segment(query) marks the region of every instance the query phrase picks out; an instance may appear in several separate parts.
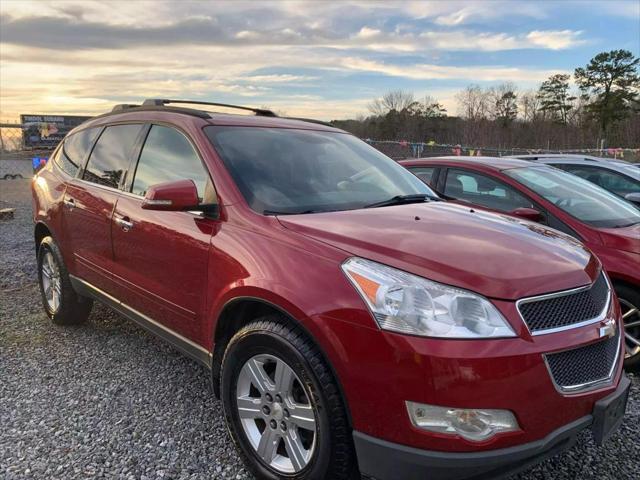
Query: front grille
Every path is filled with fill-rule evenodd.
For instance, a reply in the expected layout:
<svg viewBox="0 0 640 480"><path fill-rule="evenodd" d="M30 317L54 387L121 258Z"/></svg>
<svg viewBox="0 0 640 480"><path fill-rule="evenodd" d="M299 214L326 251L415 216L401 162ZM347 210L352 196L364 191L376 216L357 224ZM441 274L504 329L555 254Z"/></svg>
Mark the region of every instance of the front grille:
<svg viewBox="0 0 640 480"><path fill-rule="evenodd" d="M541 297L521 300L518 304L519 311L531 333L540 332L546 330L567 327L596 318L602 314L608 302L609 294L609 288L603 272L589 288L567 293L562 292Z"/></svg>
<svg viewBox="0 0 640 480"><path fill-rule="evenodd" d="M570 350L544 355L554 383L563 391L575 391L587 388L591 385L609 380L613 372L620 348L620 331L617 327L616 335L589 345Z"/></svg>

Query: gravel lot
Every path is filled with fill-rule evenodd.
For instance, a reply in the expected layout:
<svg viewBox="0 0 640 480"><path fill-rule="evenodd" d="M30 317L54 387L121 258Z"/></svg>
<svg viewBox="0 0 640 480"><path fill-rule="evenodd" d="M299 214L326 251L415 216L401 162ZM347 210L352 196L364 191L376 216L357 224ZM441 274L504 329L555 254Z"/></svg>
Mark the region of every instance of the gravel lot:
<svg viewBox="0 0 640 480"><path fill-rule="evenodd" d="M220 403L214 398L204 369L121 317L98 305L94 309L89 322L79 327L58 327L49 322L42 311L36 281L32 233L29 181L24 180L0 181L0 207L16 207L16 218L0 225L0 478L76 479L97 478L165 479L250 479L227 437ZM602 448L596 448L587 431L575 448L512 479L636 479L640 477L640 377L634 376L627 417L620 431Z"/></svg>

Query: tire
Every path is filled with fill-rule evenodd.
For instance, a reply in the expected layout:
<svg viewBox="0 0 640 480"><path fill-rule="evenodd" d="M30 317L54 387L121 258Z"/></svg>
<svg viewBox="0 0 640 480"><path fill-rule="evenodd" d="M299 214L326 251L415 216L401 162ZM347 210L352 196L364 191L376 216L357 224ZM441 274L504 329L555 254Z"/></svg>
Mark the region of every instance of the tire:
<svg viewBox="0 0 640 480"><path fill-rule="evenodd" d="M344 402L333 375L315 346L300 329L289 325L279 315L270 315L254 321L240 329L229 342L223 357L220 379L221 396L228 430L246 466L258 479L341 480L357 478L356 460ZM269 376L268 382L272 382L273 389L258 390L253 381L247 388L247 378L260 378L246 373L251 371L249 365L259 368L260 374ZM278 388L275 380L277 371L285 372L287 366L292 373L290 388ZM276 448L266 449L264 456L257 453L267 431ZM240 392L253 402L243 401L245 419L241 420L238 407ZM279 378L289 378L284 372ZM298 454L291 455L292 450Z"/></svg>
<svg viewBox="0 0 640 480"><path fill-rule="evenodd" d="M51 236L47 236L41 242L38 249L37 261L38 265L38 278L43 305L47 315L55 324L64 325L77 325L86 321L91 311L93 303L91 299L78 295L73 288L59 248ZM57 292L56 301L53 300L52 292Z"/></svg>
<svg viewBox="0 0 640 480"><path fill-rule="evenodd" d="M640 322L640 292L638 289L626 284L617 284L614 288L618 297L623 314L623 320L625 325ZM629 371L636 371L640 369L640 345L633 344L635 342L627 337L625 340L625 354L624 367ZM625 334L640 342L640 325L632 328L625 328Z"/></svg>
<svg viewBox="0 0 640 480"><path fill-rule="evenodd" d="M5 174L3 177L4 180L7 180L11 178L11 175L9 174Z"/></svg>

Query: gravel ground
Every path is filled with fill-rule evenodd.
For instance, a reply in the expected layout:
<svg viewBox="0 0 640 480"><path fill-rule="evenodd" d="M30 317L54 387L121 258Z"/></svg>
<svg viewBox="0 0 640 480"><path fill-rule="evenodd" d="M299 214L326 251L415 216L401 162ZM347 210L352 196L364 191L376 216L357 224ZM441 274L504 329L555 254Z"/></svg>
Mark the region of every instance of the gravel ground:
<svg viewBox="0 0 640 480"><path fill-rule="evenodd" d="M88 323L79 327L59 327L50 323L42 311L36 282L28 181L0 181L0 207L16 207L16 218L0 224L0 478L75 479L102 478L147 479L250 479L227 436L219 402L213 398L205 369L106 308L96 305ZM640 378L634 375L630 402L623 427L601 449L595 446L588 431L582 434L576 447L511 479L640 479Z"/></svg>

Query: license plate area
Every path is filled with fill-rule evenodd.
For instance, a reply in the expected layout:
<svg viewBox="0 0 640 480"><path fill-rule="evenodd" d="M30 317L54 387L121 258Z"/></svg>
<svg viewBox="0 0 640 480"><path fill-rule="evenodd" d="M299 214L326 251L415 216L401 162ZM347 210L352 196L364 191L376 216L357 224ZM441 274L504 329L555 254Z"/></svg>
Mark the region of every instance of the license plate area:
<svg viewBox="0 0 640 480"><path fill-rule="evenodd" d="M594 421L592 429L593 434L596 444L601 445L617 430L623 419L626 409L630 386L630 381L623 374L618 388L614 393L596 402L593 413Z"/></svg>

